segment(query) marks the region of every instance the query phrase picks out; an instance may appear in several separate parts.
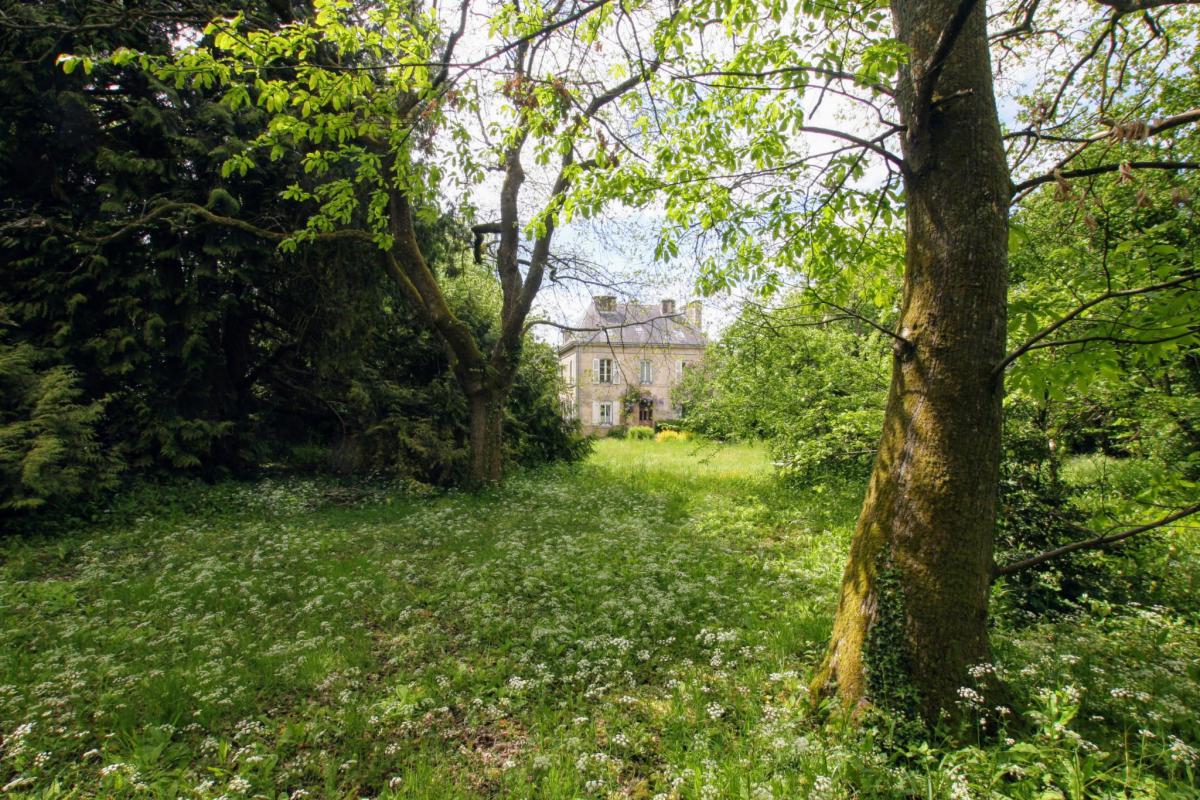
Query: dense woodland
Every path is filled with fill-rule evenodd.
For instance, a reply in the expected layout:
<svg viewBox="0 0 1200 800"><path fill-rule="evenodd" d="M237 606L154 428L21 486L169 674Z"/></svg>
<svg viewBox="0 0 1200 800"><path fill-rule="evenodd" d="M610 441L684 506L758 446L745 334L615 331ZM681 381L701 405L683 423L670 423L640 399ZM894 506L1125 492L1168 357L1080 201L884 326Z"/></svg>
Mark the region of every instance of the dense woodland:
<svg viewBox="0 0 1200 800"><path fill-rule="evenodd" d="M447 354L377 264L369 244L317 242L284 254L270 241L205 220L160 225L124 235L116 225L161 202L193 203L211 211L300 225L297 209L279 196L301 171L295 158L242 176L222 173L226 160L262 129L266 116L254 109L228 110L215 91L171 88L129 68L67 73L55 63L58 52L128 47L165 54L180 32L237 9L223 5L152 3L123 12L86 3L20 4L6 12L3 164L5 275L2 289L5 402L3 508L12 510L85 497L129 477L249 475L266 465L402 476L449 486L465 478L468 410L451 374ZM470 259L470 234L452 214L430 211L419 232L460 318L482 342L494 338L500 290ZM556 386L545 362L550 351L531 343L514 394L509 458L528 463L573 456L580 445L558 414ZM246 8L261 26L286 23L269 2Z"/></svg>
<svg viewBox="0 0 1200 800"><path fill-rule="evenodd" d="M0 786L26 797L950 797L1196 797L1200 791L1200 604L1200 220L1200 10L1190 0L795 2L768 0L420 4L350 0L2 2L0 10L0 651ZM584 220L617 236L628 219L657 228L656 258L665 274L695 274L698 292L737 298L738 310L676 391L685 435L594 443L563 415L555 350L536 336L546 291L606 292L630 278L565 250L563 232Z"/></svg>

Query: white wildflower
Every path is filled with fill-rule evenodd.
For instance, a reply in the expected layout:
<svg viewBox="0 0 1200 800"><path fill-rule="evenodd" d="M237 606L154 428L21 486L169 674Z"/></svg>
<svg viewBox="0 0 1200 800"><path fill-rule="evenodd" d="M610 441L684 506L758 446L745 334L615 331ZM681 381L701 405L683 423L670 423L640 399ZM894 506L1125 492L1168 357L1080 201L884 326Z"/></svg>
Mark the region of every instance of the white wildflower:
<svg viewBox="0 0 1200 800"><path fill-rule="evenodd" d="M979 692L972 688L968 687L960 687L958 690L958 696L963 700L969 703L973 703L978 705L982 705L984 701L984 697Z"/></svg>

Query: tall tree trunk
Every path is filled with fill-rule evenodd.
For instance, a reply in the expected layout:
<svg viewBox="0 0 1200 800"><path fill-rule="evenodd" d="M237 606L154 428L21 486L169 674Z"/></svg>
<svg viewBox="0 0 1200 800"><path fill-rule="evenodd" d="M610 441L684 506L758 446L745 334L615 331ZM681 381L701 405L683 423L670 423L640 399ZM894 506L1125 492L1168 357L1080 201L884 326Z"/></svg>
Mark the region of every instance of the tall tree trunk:
<svg viewBox="0 0 1200 800"><path fill-rule="evenodd" d="M485 391L470 395L470 417L469 438L470 456L468 482L473 488L499 482L502 476L503 458L503 432L504 398L502 393Z"/></svg>
<svg viewBox="0 0 1200 800"><path fill-rule="evenodd" d="M836 693L844 707L856 710L872 704L918 715L932 723L943 711L954 712L958 688L968 684L968 667L988 660L987 610L999 479L1002 389L991 373L1005 353L1007 274L1007 214L1011 191L994 98L982 1L968 13L933 90L922 95L920 82L930 71L939 39L961 9L960 0L893 0L892 10L897 37L910 48L910 73L901 78L898 95L906 133L907 246L900 334L908 343L898 340L882 437L844 575L831 643L813 686L825 694Z"/></svg>

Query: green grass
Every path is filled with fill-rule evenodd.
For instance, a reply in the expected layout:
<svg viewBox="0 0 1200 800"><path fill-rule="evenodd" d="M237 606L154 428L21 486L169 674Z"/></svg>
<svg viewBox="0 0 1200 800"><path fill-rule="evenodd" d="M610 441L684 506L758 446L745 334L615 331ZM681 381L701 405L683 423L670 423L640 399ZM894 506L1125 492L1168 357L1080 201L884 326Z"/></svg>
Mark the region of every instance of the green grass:
<svg viewBox="0 0 1200 800"><path fill-rule="evenodd" d="M229 484L181 492L146 492L115 507L109 521L65 536L0 541L0 783L12 797L630 798L943 797L959 784L1016 786L1007 797L1041 797L1048 779L996 778L1015 756L1001 743L980 748L886 749L887 720L857 732L827 725L811 712L804 683L828 636L838 578L863 487L839 482L798 492L776 481L761 447L605 439L588 463L521 474L490 493L424 496L341 488L313 481ZM1109 614L1088 639L1077 625L1047 626L1000 638L1008 672L1043 711L1037 692L1084 686L1106 703L1098 733L1118 742L1140 726L1151 732L1101 759L1054 727L1060 740L1022 739L1035 745L1034 763L1091 764L1095 786L1138 780L1188 796L1195 786L1185 738L1196 692L1194 621L1178 621L1166 610L1141 609L1127 616ZM1124 660L1155 647L1170 657L1135 674L1115 668L1109 640L1122 642ZM1079 656L1067 665L1046 640L1070 633ZM1143 703L1136 694L1153 685L1156 697ZM1107 691L1115 679L1131 697Z"/></svg>

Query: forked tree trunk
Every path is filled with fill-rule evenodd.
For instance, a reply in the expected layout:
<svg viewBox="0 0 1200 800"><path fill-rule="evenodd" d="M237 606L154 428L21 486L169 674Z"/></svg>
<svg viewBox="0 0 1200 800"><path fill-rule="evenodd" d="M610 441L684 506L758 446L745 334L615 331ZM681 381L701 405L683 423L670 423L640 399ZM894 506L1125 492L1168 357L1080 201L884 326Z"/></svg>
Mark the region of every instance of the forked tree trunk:
<svg viewBox="0 0 1200 800"><path fill-rule="evenodd" d="M498 482L502 479L503 457L503 432L504 398L497 392L482 392L470 396L470 415L469 438L470 458L468 476L468 483L473 487L479 487Z"/></svg>
<svg viewBox="0 0 1200 800"><path fill-rule="evenodd" d="M915 83L934 51L938 37L959 8L960 0L893 0L892 11L898 38L910 48L914 75L901 80L899 100L906 133L907 251L899 334L912 345L897 341L884 430L845 570L831 643L813 687L824 694L835 693L849 710L877 704L934 721L943 710L954 714L958 688L968 684L968 667L988 660L987 610L999 479L1002 389L991 373L1005 352L1007 260L1007 213L1011 192L996 110L982 1L971 12L947 60L927 115L919 113Z"/></svg>

